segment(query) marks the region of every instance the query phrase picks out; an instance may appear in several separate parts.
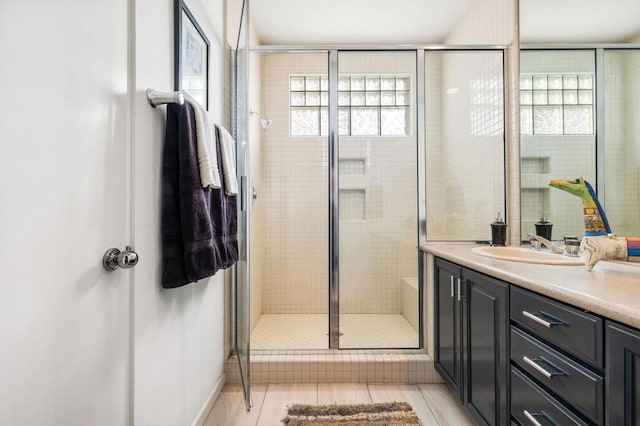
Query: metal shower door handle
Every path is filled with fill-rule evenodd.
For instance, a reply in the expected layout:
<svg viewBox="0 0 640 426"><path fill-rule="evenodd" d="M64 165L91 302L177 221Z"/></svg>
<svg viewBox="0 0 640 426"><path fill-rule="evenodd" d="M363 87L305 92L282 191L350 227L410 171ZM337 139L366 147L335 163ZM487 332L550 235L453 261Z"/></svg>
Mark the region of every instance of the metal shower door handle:
<svg viewBox="0 0 640 426"><path fill-rule="evenodd" d="M139 260L137 253L133 250L131 246L126 246L124 252L116 248L111 248L106 251L103 257L103 264L104 268L110 271L113 271L119 268L126 269L134 268Z"/></svg>

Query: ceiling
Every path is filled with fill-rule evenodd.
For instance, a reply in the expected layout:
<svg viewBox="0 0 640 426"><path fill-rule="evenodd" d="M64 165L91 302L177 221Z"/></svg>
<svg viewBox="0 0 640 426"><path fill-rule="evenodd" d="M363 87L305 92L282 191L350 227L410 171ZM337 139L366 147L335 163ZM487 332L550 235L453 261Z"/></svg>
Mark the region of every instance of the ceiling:
<svg viewBox="0 0 640 426"><path fill-rule="evenodd" d="M448 33L464 14L472 2L480 0L258 0L252 0L251 5L253 26L262 44L279 45L340 44L424 44L443 43ZM522 43L610 43L626 41L632 36L640 34L640 0L520 0L520 33Z"/></svg>
<svg viewBox="0 0 640 426"><path fill-rule="evenodd" d="M252 0L251 5L251 18L253 25L263 44L297 45L302 44L406 44L439 43L461 17L472 0L279 0Z"/></svg>
<svg viewBox="0 0 640 426"><path fill-rule="evenodd" d="M628 41L632 36L640 34L640 0L520 0L520 27L521 43L612 43Z"/></svg>

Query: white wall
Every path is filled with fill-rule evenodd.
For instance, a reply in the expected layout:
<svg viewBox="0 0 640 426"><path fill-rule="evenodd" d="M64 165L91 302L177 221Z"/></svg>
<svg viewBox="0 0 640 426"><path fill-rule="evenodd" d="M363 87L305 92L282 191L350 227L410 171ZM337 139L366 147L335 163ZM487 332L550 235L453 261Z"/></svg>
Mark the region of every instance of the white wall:
<svg viewBox="0 0 640 426"><path fill-rule="evenodd" d="M165 290L160 287L160 257L159 224L161 151L166 117L165 106L154 110L147 103L143 92L148 88L167 90L173 88L173 0L136 0L135 5L135 120L134 137L136 173L135 214L135 241L137 249L144 254L136 270L134 306L134 419L136 425L189 425L196 419L218 382L223 379L224 351L224 315L223 271L218 272L214 277L176 289ZM195 16L210 41L209 110L218 123L224 124L225 65L224 0L203 1L199 0L187 0L186 4Z"/></svg>
<svg viewBox="0 0 640 426"><path fill-rule="evenodd" d="M190 425L204 414L209 397L223 379L223 274L178 289L162 290L160 284L160 223L161 157L166 116L165 107L151 108L144 95L147 88L170 91L173 87L173 0L93 0L84 2L1 2L0 9L1 89L11 100L0 105L0 130L3 152L0 158L0 223L2 235L0 321L0 425ZM210 110L218 123L224 119L224 0L186 0L211 41L210 72ZM121 247L130 243L141 257L135 270L106 272L101 264L103 252L110 247Z"/></svg>
<svg viewBox="0 0 640 426"><path fill-rule="evenodd" d="M512 43L517 39L516 24L516 11L519 0L476 0L471 2L470 7L454 28L446 38L445 44L467 44L508 45Z"/></svg>
<svg viewBox="0 0 640 426"><path fill-rule="evenodd" d="M89 0L81 2L0 2L0 91L3 97L0 107L0 262L0 425L122 425L128 420L128 389L130 277L128 271L106 272L101 264L102 255L109 247L123 247L127 240L128 168L126 161L130 144L127 45L127 0Z"/></svg>

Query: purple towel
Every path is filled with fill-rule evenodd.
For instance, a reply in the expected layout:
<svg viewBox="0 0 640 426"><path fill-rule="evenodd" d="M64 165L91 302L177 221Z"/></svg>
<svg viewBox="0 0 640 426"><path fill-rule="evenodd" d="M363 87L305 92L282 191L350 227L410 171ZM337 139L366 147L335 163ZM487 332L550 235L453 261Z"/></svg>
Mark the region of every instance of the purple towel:
<svg viewBox="0 0 640 426"><path fill-rule="evenodd" d="M238 259L236 196L225 196L224 187L219 189L205 188L201 187L198 165L195 116L192 106L187 103L183 105L171 104L167 105L167 122L162 164L162 210L161 231L162 253L162 287L167 288L178 287L213 275L219 270L233 265ZM219 138L216 137L218 156L220 156Z"/></svg>

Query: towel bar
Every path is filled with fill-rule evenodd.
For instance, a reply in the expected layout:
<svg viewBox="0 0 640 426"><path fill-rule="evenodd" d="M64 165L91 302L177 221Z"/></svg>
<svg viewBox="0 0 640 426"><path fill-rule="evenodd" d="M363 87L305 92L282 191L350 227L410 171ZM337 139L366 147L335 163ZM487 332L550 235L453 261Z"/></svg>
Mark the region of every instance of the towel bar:
<svg viewBox="0 0 640 426"><path fill-rule="evenodd" d="M172 103L180 104L180 105L184 104L184 97L182 93L178 92L163 92L157 91L153 89L147 89L146 93L149 104L154 108L161 105Z"/></svg>

